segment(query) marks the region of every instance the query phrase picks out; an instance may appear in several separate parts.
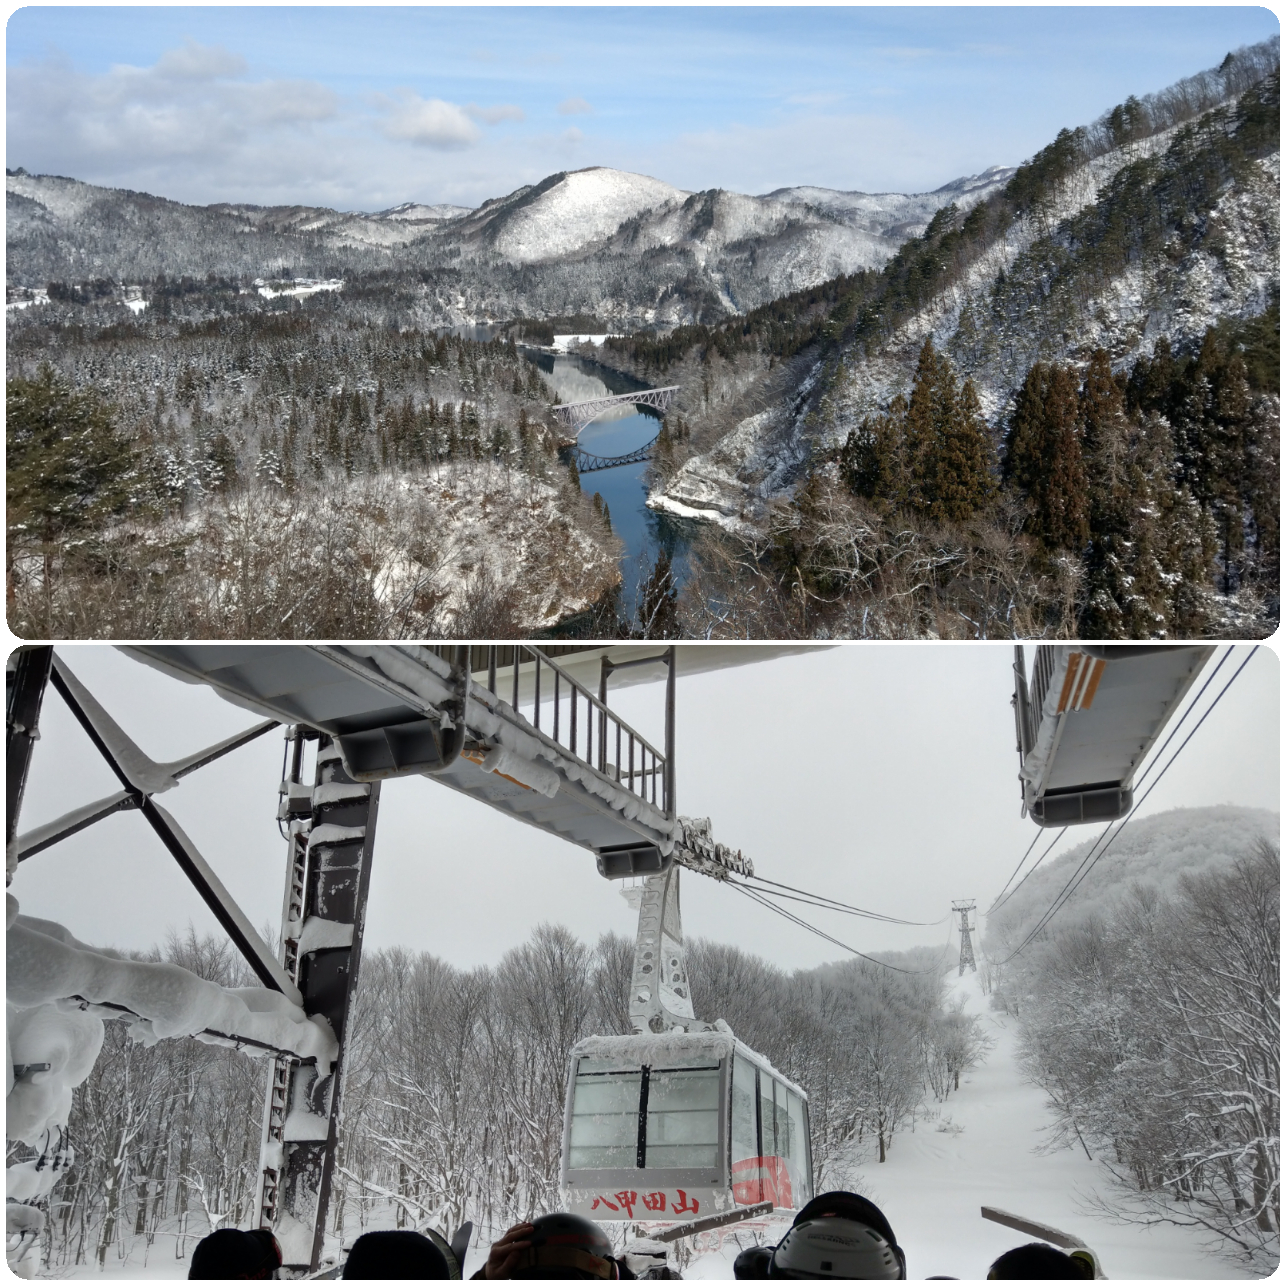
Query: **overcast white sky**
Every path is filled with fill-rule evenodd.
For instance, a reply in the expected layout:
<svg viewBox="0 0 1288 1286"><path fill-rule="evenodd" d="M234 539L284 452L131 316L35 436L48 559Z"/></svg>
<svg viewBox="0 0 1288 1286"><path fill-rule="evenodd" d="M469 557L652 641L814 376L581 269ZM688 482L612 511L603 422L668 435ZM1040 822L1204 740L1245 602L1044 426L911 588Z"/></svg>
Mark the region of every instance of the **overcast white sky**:
<svg viewBox="0 0 1288 1286"><path fill-rule="evenodd" d="M761 875L906 919L939 921L955 897L991 902L1034 835L1033 825L1020 818L1008 645L862 643L681 679L678 686L677 791L681 813L712 817L716 837L750 855ZM636 918L613 884L597 876L593 856L423 778L389 781L382 789L366 943L431 951L461 966L494 963L541 921L561 922L588 941L607 929L633 935ZM141 949L163 940L169 928L219 931L208 911L139 815L116 816L22 863L11 889L25 912L59 921L89 943ZM286 849L274 821L283 741L275 732L188 778L164 799L257 925L275 926L279 918ZM1277 656L1263 646L1150 798L1140 815L1181 807L1228 803L1279 808L1279 677ZM59 652L143 749L158 760L174 758L255 722L208 690L173 681L104 645L69 645ZM682 898L686 933L742 945L786 968L811 966L844 954L709 879L685 874ZM22 831L118 787L53 690L48 695L21 825ZM811 911L814 922L859 949L899 948L947 940L949 929L888 928ZM662 685L646 685L619 693L612 704L660 743ZM1054 855L1088 838L1096 828L1074 828Z"/></svg>
<svg viewBox="0 0 1288 1286"><path fill-rule="evenodd" d="M1019 164L1067 128L1089 122L1131 94L1143 95L1219 63L1228 51L1278 33L1275 13L1258 6L647 7L59 6L32 5L14 10L7 23L7 165L198 203L236 201L378 210L409 200L476 205L561 170L600 165L641 172L689 190L717 187L752 193L805 184L862 191L926 191L990 166Z"/></svg>

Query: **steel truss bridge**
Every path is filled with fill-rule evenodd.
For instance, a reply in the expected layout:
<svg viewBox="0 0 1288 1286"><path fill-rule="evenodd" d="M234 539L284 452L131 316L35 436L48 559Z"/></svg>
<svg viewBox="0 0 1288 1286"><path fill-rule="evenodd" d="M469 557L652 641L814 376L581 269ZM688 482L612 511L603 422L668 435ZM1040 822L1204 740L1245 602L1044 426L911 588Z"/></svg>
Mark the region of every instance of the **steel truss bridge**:
<svg viewBox="0 0 1288 1286"><path fill-rule="evenodd" d="M593 420L606 411L624 405L647 406L664 412L669 406L674 394L679 391L680 386L667 386L618 395L611 395L582 402L558 405L553 408L554 415L561 425L576 437Z"/></svg>
<svg viewBox="0 0 1288 1286"><path fill-rule="evenodd" d="M579 473L586 473L644 461L651 457L653 448L661 434L654 436L649 442L632 452L612 457L602 457L589 452L578 446L575 450L574 457Z"/></svg>

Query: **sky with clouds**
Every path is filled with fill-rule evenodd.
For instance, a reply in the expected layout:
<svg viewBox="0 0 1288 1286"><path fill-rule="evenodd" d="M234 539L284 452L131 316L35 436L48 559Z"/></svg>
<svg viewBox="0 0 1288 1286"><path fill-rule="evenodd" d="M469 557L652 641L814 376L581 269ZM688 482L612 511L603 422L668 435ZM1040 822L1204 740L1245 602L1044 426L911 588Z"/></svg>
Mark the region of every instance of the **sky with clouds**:
<svg viewBox="0 0 1288 1286"><path fill-rule="evenodd" d="M965 174L1023 161L1065 127L1087 122L1131 93L1144 94L1219 62L1228 50L1278 34L1274 13L1255 7L1053 8L722 8L32 7L13 11L7 23L7 165L195 202L303 203L372 211L410 200L472 206L563 169L605 165L652 175L687 190L718 187L754 193L800 184L864 191L927 191Z"/></svg>

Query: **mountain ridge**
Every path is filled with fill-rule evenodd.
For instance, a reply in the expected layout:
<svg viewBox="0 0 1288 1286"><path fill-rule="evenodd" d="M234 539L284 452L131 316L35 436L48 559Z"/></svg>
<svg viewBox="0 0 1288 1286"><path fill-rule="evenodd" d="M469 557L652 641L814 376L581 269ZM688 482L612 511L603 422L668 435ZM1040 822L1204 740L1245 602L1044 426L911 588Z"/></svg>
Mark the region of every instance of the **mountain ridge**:
<svg viewBox="0 0 1288 1286"><path fill-rule="evenodd" d="M609 303L644 321L690 321L703 297L716 302L717 313L734 313L829 277L882 264L941 207L955 201L972 205L997 189L1015 172L1005 166L963 177L928 194L870 194L807 187L757 196L712 189L691 193L650 177L599 166L549 175L472 209L405 203L380 212L344 212L316 206L260 206L248 202L190 206L150 194L95 186L69 177L6 172L11 211L8 233L10 285L42 287L48 281L111 275L126 282L166 275L342 275L402 268L409 271L465 270L477 275L484 309L503 312L506 284L488 284L514 268L556 268L584 262L602 266L615 275L614 286L627 297ZM671 282L618 287L624 266L647 255L675 256L673 278L697 272L699 298L676 303L658 313L657 304ZM122 229L146 224L152 231L144 244L115 236ZM446 324L480 320L480 317L444 316Z"/></svg>

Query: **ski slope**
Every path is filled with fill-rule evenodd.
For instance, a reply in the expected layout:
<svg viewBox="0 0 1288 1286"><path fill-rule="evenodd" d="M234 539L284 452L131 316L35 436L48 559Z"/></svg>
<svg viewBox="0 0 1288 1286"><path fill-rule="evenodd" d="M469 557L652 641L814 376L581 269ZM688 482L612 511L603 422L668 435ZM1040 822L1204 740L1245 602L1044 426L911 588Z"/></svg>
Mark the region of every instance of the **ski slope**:
<svg viewBox="0 0 1288 1286"><path fill-rule="evenodd" d="M1025 1082L1016 1060L1016 1033L1010 1019L989 1010L975 974L951 978L950 996L965 995L967 1012L977 1014L995 1044L982 1063L962 1079L961 1089L917 1121L915 1131L897 1134L885 1164L869 1163L863 1167L857 1188L884 1210L907 1255L909 1280L938 1275L981 1280L999 1253L1034 1239L981 1218L980 1206L987 1205L1038 1220L1083 1239L1099 1254L1104 1274L1111 1279L1227 1279L1252 1276L1204 1247L1203 1239L1185 1228L1118 1225L1087 1210L1088 1196L1114 1194L1108 1175L1079 1150L1037 1155L1050 1119L1043 1092ZM686 1278L730 1278L733 1251L696 1260L683 1272Z"/></svg>

